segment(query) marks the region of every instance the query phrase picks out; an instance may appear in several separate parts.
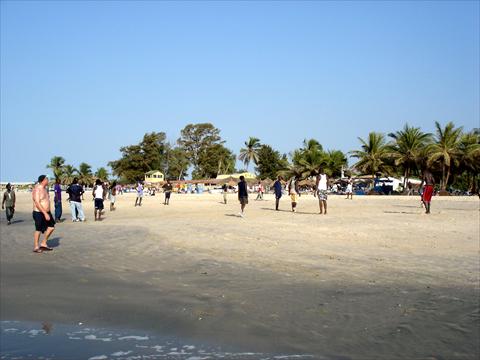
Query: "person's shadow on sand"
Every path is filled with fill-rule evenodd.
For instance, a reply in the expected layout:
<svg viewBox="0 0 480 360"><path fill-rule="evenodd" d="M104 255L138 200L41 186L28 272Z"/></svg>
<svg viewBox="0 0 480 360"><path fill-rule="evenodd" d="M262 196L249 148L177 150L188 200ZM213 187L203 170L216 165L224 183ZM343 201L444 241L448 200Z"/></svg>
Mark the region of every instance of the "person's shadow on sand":
<svg viewBox="0 0 480 360"><path fill-rule="evenodd" d="M236 217L241 218L241 216L236 214L225 214L225 216L232 217Z"/></svg>
<svg viewBox="0 0 480 360"><path fill-rule="evenodd" d="M266 210L270 211L279 212L294 213L291 210L280 209L278 210L271 208L261 208L262 210ZM296 210L298 211L294 212L297 214L310 215L318 215L318 213L304 212Z"/></svg>
<svg viewBox="0 0 480 360"><path fill-rule="evenodd" d="M55 248L59 246L60 244L60 237L54 237L56 238L49 239L47 242L47 246L52 247L50 248Z"/></svg>
<svg viewBox="0 0 480 360"><path fill-rule="evenodd" d="M17 220L13 220L12 219L11 224L15 224L24 222L24 220L23 219L19 219Z"/></svg>

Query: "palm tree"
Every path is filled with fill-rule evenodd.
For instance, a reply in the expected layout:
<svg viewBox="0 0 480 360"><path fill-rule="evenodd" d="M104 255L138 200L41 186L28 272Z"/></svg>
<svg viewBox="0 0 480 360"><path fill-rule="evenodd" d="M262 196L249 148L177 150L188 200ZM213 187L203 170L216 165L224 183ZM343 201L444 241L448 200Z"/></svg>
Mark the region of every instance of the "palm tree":
<svg viewBox="0 0 480 360"><path fill-rule="evenodd" d="M420 128L416 127L410 127L407 123L403 129L394 133L387 135L395 141L387 146L388 156L392 158L396 167L402 167L404 174L403 187L405 188L408 179L412 171L416 168L421 152L431 141L432 134L422 132Z"/></svg>
<svg viewBox="0 0 480 360"><path fill-rule="evenodd" d="M341 176L342 172L342 167L347 166L347 159L345 155L342 151L338 150L329 150L324 154L324 158L323 162L324 170L327 175L332 177L336 177Z"/></svg>
<svg viewBox="0 0 480 360"><path fill-rule="evenodd" d="M246 147L241 149L240 152L238 159L243 162L248 170L248 165L252 162L257 165L258 159L258 151L261 145L259 139L254 137L250 137L248 141L244 142Z"/></svg>
<svg viewBox="0 0 480 360"><path fill-rule="evenodd" d="M66 184L70 184L73 180L75 174L78 174L78 170L71 165L65 165L63 169L62 182L62 183Z"/></svg>
<svg viewBox="0 0 480 360"><path fill-rule="evenodd" d="M65 160L63 157L59 156L54 156L51 160L49 165L47 165L47 168L51 169L55 178L59 178L62 176L63 170L65 164Z"/></svg>
<svg viewBox="0 0 480 360"><path fill-rule="evenodd" d="M324 154L323 149L320 143L316 139L312 139L306 140L306 138L303 142L303 147L299 149L294 150L291 156L292 158L293 165L302 172L302 178L306 178L312 176L316 176L318 172L324 161Z"/></svg>
<svg viewBox="0 0 480 360"><path fill-rule="evenodd" d="M99 167L95 173L95 177L103 181L109 180L108 179L108 172L104 167Z"/></svg>
<svg viewBox="0 0 480 360"><path fill-rule="evenodd" d="M477 182L478 174L480 174L480 133L479 129L475 129L470 132L463 134L460 140L459 148L460 154L460 170L466 171L467 174L469 190L473 193L477 193Z"/></svg>
<svg viewBox="0 0 480 360"><path fill-rule="evenodd" d="M361 150L355 150L350 152L352 156L359 159L354 165L355 168L364 174L370 174L374 177L377 172L389 172L389 168L386 162L387 158L387 150L385 142L385 137L383 133L370 132L367 140L360 138L358 138L361 144Z"/></svg>
<svg viewBox="0 0 480 360"><path fill-rule="evenodd" d="M429 158L427 163L429 167L436 164L440 166L442 170L442 176L441 189L445 191L451 174L451 167L459 164L460 156L460 149L459 149L462 132L462 127L456 128L453 122L448 122L444 128L437 122L435 122L436 129L435 142L429 146Z"/></svg>
<svg viewBox="0 0 480 360"><path fill-rule="evenodd" d="M79 166L79 174L80 180L83 184L87 185L91 184L92 180L92 174L91 167L89 164L82 162Z"/></svg>

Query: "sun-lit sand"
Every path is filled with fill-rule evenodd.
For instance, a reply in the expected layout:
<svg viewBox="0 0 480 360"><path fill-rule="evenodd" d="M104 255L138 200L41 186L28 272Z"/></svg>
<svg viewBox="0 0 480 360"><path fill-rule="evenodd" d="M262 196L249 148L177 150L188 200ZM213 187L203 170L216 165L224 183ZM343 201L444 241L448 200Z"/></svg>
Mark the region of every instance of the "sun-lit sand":
<svg viewBox="0 0 480 360"><path fill-rule="evenodd" d="M281 211L275 212L273 195L267 195L264 201L255 201L252 194L244 219L238 217L239 206L234 194L230 194L228 204L223 206L221 195L173 195L169 206L163 206L163 194L144 198L143 207L134 207L135 194L117 195L117 212L106 211L103 222L94 222L91 195L85 197L86 223L71 223L69 205L64 201L65 222L58 224L50 243L56 250L46 254L33 254L30 193L19 193L14 225L7 226L3 212L1 220L1 320L47 321L65 324L82 322L96 325L136 328L261 351L298 353L357 359L429 358L476 359L479 355L479 248L479 197L433 197L432 215L424 215L418 197L378 197L358 196L346 201L342 196L329 196L327 216L318 215L318 202L312 195L300 197L297 214L290 213L289 197L282 197Z"/></svg>

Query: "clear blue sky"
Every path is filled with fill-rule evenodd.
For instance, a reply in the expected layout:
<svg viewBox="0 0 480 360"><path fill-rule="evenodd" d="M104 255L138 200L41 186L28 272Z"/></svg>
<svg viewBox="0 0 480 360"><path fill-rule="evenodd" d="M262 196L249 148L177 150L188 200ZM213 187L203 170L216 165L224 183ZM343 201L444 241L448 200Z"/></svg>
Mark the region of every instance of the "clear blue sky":
<svg viewBox="0 0 480 360"><path fill-rule="evenodd" d="M348 151L358 147L357 136L364 137L371 130L386 132L397 130L407 122L433 132L434 121L452 121L468 129L479 126L479 1L433 2L141 2L1 1L1 181L26 181L46 172L45 166L53 155L61 155L74 166L84 161L96 168L118 158L120 146L137 143L146 131L165 131L172 142L177 139L180 129L190 122L211 122L222 130L226 145L236 153L249 136L255 136L282 152L288 152L300 146L304 138L315 137L326 147Z"/></svg>

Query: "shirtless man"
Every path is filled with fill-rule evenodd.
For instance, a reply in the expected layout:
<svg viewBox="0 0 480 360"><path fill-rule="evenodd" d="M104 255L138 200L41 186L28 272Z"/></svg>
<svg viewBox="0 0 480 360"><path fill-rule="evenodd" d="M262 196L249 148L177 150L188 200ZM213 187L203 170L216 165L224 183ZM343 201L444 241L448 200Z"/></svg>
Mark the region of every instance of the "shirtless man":
<svg viewBox="0 0 480 360"><path fill-rule="evenodd" d="M423 189L422 201L425 207L426 213L426 214L430 214L430 205L434 189L435 181L433 176L431 172L427 169L423 172L423 174L422 181L420 187L425 184L424 188Z"/></svg>
<svg viewBox="0 0 480 360"><path fill-rule="evenodd" d="M48 239L54 230L55 222L50 211L50 200L48 192L48 179L44 174L38 177L38 183L34 188L32 192L33 206L33 217L35 225L34 240L34 247L33 252L37 253L41 253L44 251L49 251L54 250L47 246ZM44 239L39 247L40 233L45 233Z"/></svg>

